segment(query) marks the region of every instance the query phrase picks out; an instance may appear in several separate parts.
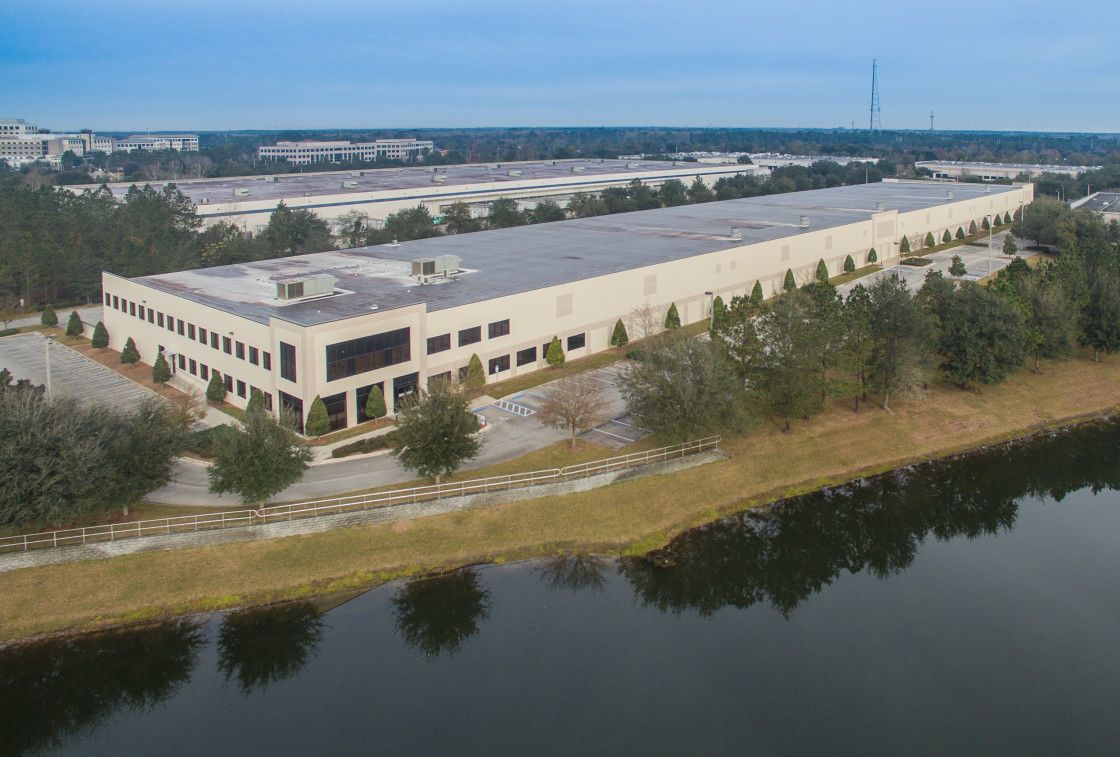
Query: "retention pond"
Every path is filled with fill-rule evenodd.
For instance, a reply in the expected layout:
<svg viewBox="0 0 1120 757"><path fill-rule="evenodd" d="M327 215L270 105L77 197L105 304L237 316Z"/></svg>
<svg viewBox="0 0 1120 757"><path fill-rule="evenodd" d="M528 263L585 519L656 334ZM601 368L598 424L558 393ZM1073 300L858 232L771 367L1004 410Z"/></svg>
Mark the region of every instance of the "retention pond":
<svg viewBox="0 0 1120 757"><path fill-rule="evenodd" d="M0 650L0 754L315 754L1002 754L1115 753L1120 747L1120 497L1120 424L1111 421L916 467L725 519L685 534L660 555L675 566L657 568L648 560L579 556L465 569L439 577L391 584L350 599L239 612Z"/></svg>

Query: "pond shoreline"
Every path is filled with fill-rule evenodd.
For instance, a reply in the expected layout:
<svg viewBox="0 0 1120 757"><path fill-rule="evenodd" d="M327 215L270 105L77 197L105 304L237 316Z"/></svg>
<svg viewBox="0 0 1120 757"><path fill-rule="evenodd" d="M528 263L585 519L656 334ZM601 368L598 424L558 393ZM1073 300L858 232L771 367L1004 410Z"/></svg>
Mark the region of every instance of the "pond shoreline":
<svg viewBox="0 0 1120 757"><path fill-rule="evenodd" d="M616 484L596 492L501 505L486 510L436 516L406 522L262 542L137 555L101 561L31 568L0 575L0 590L17 604L0 619L0 647L231 609L253 607L376 587L395 579L419 576L472 564L497 563L575 552L641 556L670 545L690 530L752 508L770 506L785 499L877 476L920 463L963 456L997 446L1115 418L1120 412L1116 387L1120 363L1094 376L1107 384L1106 393L1094 397L1055 395L1050 402L1033 403L1034 415L1048 418L1019 426L994 421L988 435L946 432L941 446L914 421L921 418L947 424L939 398L894 411L909 417L900 418L873 408L856 413L836 407L813 429L800 430L789 438L764 428L724 444L732 459L714 464L721 472L700 474L695 469L635 482ZM892 456L865 449L865 464L845 466L846 448L880 428L896 428L901 422L915 427L913 444L887 447ZM1005 392L978 399L955 389L941 392L956 407L972 401L993 419L1003 412L1025 421ZM773 467L766 455L793 457L796 450L807 457L789 461L792 470L810 474L799 479L788 477L776 486L761 486L763 477L750 467L766 472ZM229 562L229 575L195 577L191 564L219 571ZM1100 402L1095 410L1071 413L1079 399ZM1068 377L1054 365L1050 381L1070 381ZM53 587L54 596L41 598L35 587ZM837 460L820 460L820 448L829 451ZM300 560L307 560L307 571L299 570Z"/></svg>

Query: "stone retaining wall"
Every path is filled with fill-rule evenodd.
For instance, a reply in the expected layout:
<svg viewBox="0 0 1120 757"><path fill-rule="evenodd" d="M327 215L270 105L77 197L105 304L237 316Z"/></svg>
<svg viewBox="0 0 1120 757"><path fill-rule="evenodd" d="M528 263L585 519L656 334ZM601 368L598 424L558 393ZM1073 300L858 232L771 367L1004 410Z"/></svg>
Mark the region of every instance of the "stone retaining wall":
<svg viewBox="0 0 1120 757"><path fill-rule="evenodd" d="M0 555L0 572L59 563L98 559L123 555L308 534L339 528L384 523L462 510L481 508L502 503L588 491L617 482L677 471L728 458L725 452L717 448L683 457L572 479L507 490L449 497L442 499L374 508L265 524L165 535L138 537L53 548L45 548Z"/></svg>

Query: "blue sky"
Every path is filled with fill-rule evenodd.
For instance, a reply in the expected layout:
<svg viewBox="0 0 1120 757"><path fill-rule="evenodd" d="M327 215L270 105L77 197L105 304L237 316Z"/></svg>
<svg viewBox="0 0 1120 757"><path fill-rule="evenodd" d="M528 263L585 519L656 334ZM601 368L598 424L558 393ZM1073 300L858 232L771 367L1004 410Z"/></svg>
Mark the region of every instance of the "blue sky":
<svg viewBox="0 0 1120 757"><path fill-rule="evenodd" d="M0 117L22 117L53 130L183 130L625 125L867 127L872 57L879 60L883 128L928 128L931 109L938 128L1120 132L1118 29L1120 13L1115 3L970 2L880 1L690 2L554 0L550 2L351 2L104 0L92 2L6 0L0 7Z"/></svg>

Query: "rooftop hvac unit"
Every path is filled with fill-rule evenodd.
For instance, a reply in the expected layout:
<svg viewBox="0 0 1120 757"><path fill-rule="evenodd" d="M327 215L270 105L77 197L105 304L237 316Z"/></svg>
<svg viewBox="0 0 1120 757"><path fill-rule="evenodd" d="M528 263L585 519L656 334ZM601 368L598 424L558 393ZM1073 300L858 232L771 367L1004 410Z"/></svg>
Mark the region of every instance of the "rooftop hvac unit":
<svg viewBox="0 0 1120 757"><path fill-rule="evenodd" d="M276 176L267 176L264 180L269 183L277 183L278 181L278 177Z"/></svg>
<svg viewBox="0 0 1120 757"><path fill-rule="evenodd" d="M249 189L243 188L234 188L233 191L233 196L249 196L250 192Z"/></svg>
<svg viewBox="0 0 1120 757"><path fill-rule="evenodd" d="M309 297L327 295L333 293L337 278L329 274L320 274L316 275L292 278L277 281L277 299L288 301Z"/></svg>
<svg viewBox="0 0 1120 757"><path fill-rule="evenodd" d="M586 170L585 167L581 166L572 166L571 171L574 173L582 173Z"/></svg>
<svg viewBox="0 0 1120 757"><path fill-rule="evenodd" d="M359 184L355 181L341 181L341 188L356 188Z"/></svg>
<svg viewBox="0 0 1120 757"><path fill-rule="evenodd" d="M444 255L433 259L421 258L412 260L412 275L424 278L437 277L441 276L446 277L460 270L461 258L455 255Z"/></svg>
<svg viewBox="0 0 1120 757"><path fill-rule="evenodd" d="M880 202L876 202L876 211L879 212L883 212L884 210L884 203Z"/></svg>
<svg viewBox="0 0 1120 757"><path fill-rule="evenodd" d="M808 216L802 215L800 218L800 228L805 229L810 227Z"/></svg>
<svg viewBox="0 0 1120 757"><path fill-rule="evenodd" d="M629 169L635 169L640 167L639 164L633 162L630 162L626 163L626 168Z"/></svg>
<svg viewBox="0 0 1120 757"><path fill-rule="evenodd" d="M736 241L742 241L742 235L740 227L736 226L732 226L730 232L730 236L731 240Z"/></svg>
<svg viewBox="0 0 1120 757"><path fill-rule="evenodd" d="M443 174L438 174L431 177L431 181L434 183L445 183L447 179L447 176Z"/></svg>
<svg viewBox="0 0 1120 757"><path fill-rule="evenodd" d="M954 196L952 191L947 191L946 194L946 199L948 200L952 200Z"/></svg>
<svg viewBox="0 0 1120 757"><path fill-rule="evenodd" d="M990 193L991 189L991 185L985 185L985 189L984 190L986 193Z"/></svg>
<svg viewBox="0 0 1120 757"><path fill-rule="evenodd" d="M554 166L556 162L555 160L546 160L545 162L544 160L544 165L549 166Z"/></svg>
<svg viewBox="0 0 1120 757"><path fill-rule="evenodd" d="M519 170L511 170L507 172L507 176L514 177L521 176L522 172Z"/></svg>
<svg viewBox="0 0 1120 757"><path fill-rule="evenodd" d="M424 168L424 170L429 173L435 173L437 169L433 166L429 166Z"/></svg>
<svg viewBox="0 0 1120 757"><path fill-rule="evenodd" d="M303 192L302 195L304 197L310 197L312 196L312 192Z"/></svg>

